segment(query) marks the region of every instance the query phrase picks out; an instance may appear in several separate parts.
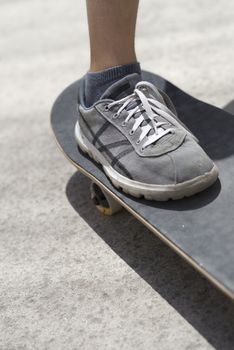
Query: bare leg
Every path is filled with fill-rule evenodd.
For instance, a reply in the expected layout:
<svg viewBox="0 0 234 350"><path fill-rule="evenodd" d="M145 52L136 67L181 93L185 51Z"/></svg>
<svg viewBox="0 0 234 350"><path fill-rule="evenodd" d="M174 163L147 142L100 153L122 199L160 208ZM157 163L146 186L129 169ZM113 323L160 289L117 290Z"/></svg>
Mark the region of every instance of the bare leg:
<svg viewBox="0 0 234 350"><path fill-rule="evenodd" d="M136 58L134 41L135 37L135 30L138 6L138 0L86 0L90 39L90 71L93 72L102 70L111 67L136 62Z"/></svg>

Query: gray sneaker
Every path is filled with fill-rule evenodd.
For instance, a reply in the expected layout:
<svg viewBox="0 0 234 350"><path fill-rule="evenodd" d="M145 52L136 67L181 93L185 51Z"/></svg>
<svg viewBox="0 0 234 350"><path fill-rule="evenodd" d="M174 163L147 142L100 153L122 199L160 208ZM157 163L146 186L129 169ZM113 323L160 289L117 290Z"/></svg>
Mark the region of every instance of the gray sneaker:
<svg viewBox="0 0 234 350"><path fill-rule="evenodd" d="M75 127L75 136L79 147L91 157L101 164L105 173L116 187L136 197L144 197L150 200L164 201L170 199L179 199L200 192L213 184L218 176L218 169L212 161L199 145L196 138L178 118L174 107L168 96L149 82L141 81L138 74L132 74L113 84L94 105L88 108L85 107L84 94L81 87L78 108L78 121Z"/></svg>

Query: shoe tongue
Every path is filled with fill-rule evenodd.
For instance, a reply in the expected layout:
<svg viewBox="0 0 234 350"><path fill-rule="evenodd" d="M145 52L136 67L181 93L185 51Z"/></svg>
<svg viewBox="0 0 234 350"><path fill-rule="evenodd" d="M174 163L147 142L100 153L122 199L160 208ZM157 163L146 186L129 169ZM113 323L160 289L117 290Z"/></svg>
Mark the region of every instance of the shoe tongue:
<svg viewBox="0 0 234 350"><path fill-rule="evenodd" d="M134 90L136 85L140 80L141 82L141 77L138 73L134 73L129 75L128 75L114 83L109 87L107 89L102 95L100 99L108 99L117 100L125 97L133 93Z"/></svg>

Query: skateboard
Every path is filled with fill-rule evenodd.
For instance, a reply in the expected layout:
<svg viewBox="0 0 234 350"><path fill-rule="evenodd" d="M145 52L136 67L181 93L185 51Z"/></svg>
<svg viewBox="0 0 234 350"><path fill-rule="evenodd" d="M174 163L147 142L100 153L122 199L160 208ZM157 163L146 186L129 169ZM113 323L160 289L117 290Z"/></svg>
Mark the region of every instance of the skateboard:
<svg viewBox="0 0 234 350"><path fill-rule="evenodd" d="M160 76L144 71L143 80L149 81L168 94L174 103L180 118L198 138L201 145L218 166L220 171L219 180L210 188L192 197L174 201L158 202L135 198L122 192L114 187L103 171L100 165L91 159L78 148L74 136L74 129L77 118L77 99L80 81L76 81L65 89L59 96L53 106L51 114L51 125L57 144L64 155L76 168L91 180L90 191L94 204L101 213L111 215L125 208L155 234L230 298L234 301L234 116L220 109L194 98Z"/></svg>

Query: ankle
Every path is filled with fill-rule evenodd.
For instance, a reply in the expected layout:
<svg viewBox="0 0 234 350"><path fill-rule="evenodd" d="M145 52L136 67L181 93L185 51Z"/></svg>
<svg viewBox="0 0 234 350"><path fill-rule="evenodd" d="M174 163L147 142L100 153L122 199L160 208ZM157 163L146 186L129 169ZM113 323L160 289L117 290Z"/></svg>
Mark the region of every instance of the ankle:
<svg viewBox="0 0 234 350"><path fill-rule="evenodd" d="M119 65L108 68L102 70L94 71L92 70L87 73L85 77L85 88L86 106L90 106L98 100L106 89L111 85L117 81L128 75L135 73L141 74L141 70L139 62L135 62L123 65Z"/></svg>
<svg viewBox="0 0 234 350"><path fill-rule="evenodd" d="M89 71L92 72L98 72L103 70L126 65L130 65L138 62L136 56L135 52L132 53L123 57L117 56L110 56L100 57L98 58L96 54L95 59L91 57L90 67Z"/></svg>

